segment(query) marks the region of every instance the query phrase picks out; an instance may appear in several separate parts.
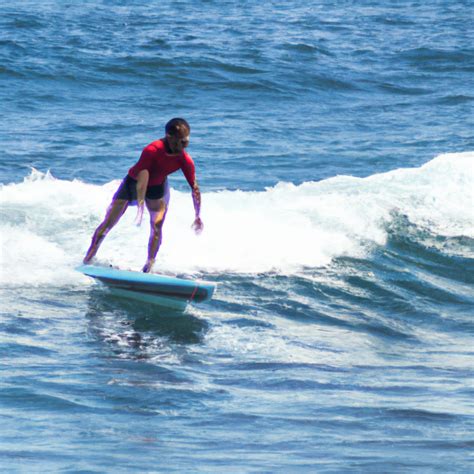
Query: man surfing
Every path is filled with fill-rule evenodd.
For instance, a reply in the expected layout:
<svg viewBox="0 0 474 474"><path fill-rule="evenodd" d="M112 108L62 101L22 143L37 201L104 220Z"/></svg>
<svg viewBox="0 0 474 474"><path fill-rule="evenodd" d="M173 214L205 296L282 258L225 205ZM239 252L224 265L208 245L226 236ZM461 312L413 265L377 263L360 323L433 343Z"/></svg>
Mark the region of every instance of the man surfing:
<svg viewBox="0 0 474 474"><path fill-rule="evenodd" d="M184 149L189 145L190 127L186 120L179 118L173 118L165 125L165 137L153 142L144 148L138 162L132 166L113 197L112 201L107 210L104 220L97 228L92 238L91 244L83 260L85 264L89 263L96 254L107 233L117 224L129 205L137 205L137 216L136 221L139 226L142 219L145 203L150 215L150 234L147 259L142 271L146 273L150 272L153 266L162 241L162 230L168 207L170 194L167 178L169 174L181 169L192 190L192 195L195 212L195 219L192 226L198 235L203 229L203 224L200 217L201 195L195 176L195 167L192 158Z"/></svg>

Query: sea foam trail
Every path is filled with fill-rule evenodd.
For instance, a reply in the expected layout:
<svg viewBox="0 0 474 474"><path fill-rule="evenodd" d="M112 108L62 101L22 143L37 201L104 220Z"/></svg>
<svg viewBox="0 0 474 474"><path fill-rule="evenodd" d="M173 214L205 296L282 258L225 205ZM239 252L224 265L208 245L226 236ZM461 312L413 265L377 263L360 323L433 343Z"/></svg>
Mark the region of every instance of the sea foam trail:
<svg viewBox="0 0 474 474"><path fill-rule="evenodd" d="M389 223L400 213L413 224L437 236L474 238L474 152L441 155L418 168L400 169L363 178L339 176L317 182L306 182L298 186L288 183L280 183L261 192L227 191L203 193L203 218L206 228L201 236L195 236L190 228L194 216L190 193L172 191L170 208L164 230L164 241L155 270L174 273L213 272L249 273L274 272L289 274L304 268L325 266L338 256L364 257L369 254L374 245L383 246L389 234ZM2 185L0 192L2 207L2 285L74 283L80 278L73 269L81 260L96 226L101 220L119 181L114 181L101 186L75 181L64 181L34 170L22 183ZM98 262L138 270L145 260L149 225L134 226L135 208L130 208L116 228L111 231L98 254Z"/></svg>

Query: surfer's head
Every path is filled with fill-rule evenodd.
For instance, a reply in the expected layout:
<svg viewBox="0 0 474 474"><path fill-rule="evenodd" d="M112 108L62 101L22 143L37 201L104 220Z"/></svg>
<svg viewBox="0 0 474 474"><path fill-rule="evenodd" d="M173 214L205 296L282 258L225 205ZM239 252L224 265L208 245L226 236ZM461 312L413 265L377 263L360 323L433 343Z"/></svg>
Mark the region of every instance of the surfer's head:
<svg viewBox="0 0 474 474"><path fill-rule="evenodd" d="M176 154L181 152L189 145L190 127L187 121L181 118L173 118L167 123L165 127L166 135L166 141L168 146L172 153Z"/></svg>

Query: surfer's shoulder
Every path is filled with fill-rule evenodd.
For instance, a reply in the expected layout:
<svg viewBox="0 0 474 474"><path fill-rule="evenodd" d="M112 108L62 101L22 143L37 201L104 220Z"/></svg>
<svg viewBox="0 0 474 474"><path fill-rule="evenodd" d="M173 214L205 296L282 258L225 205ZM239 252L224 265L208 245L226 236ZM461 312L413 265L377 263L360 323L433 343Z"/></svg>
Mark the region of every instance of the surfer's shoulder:
<svg viewBox="0 0 474 474"><path fill-rule="evenodd" d="M152 142L144 147L143 152L145 152L149 154L154 154L161 151L165 151L164 142L160 139L153 142Z"/></svg>
<svg viewBox="0 0 474 474"><path fill-rule="evenodd" d="M195 164L191 156L187 151L183 150L182 154L182 158L185 163Z"/></svg>

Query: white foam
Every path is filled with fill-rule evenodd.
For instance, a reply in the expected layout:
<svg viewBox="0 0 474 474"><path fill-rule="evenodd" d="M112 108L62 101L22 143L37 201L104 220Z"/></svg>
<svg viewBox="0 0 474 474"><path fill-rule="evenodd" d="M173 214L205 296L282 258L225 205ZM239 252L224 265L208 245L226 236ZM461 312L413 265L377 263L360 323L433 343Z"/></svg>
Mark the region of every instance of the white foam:
<svg viewBox="0 0 474 474"><path fill-rule="evenodd" d="M436 235L474 237L474 152L461 153L441 155L419 168L401 169L364 178L340 176L317 182L307 182L297 186L290 183L281 183L262 192L227 191L203 193L202 217L205 225L204 233L197 237L192 233L193 208L190 194L172 191L171 204L164 230L164 241L155 270L170 272L224 272L247 273L269 272L292 273L304 267L326 266L336 255L364 256L374 244L383 245L387 238L387 225L392 219L394 210L407 216L410 221ZM2 206L2 268L1 283L6 284L32 283L43 284L65 278L71 282L82 278L71 270L81 261L95 228L102 218L119 181L114 181L101 186L75 181L58 180L34 170L22 183L3 185L0 190ZM145 260L148 235L148 224L138 228L133 225L135 208L131 208L107 238L98 255L99 262L112 264L124 268L139 269Z"/></svg>

